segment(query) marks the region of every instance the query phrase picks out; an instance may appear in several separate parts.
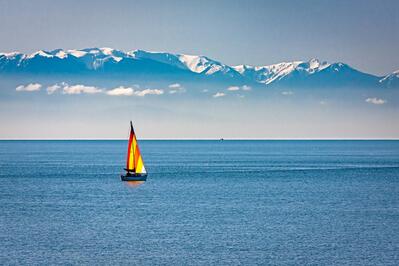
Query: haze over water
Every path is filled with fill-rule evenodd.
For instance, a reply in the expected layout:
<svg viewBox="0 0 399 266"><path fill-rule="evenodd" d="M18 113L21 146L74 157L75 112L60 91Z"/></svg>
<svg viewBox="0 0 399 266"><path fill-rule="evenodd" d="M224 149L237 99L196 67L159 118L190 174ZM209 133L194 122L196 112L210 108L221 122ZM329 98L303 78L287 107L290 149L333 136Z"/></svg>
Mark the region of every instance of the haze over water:
<svg viewBox="0 0 399 266"><path fill-rule="evenodd" d="M141 141L141 150L149 174L147 183L130 186L120 181L119 175L123 171L127 141L0 141L0 264L97 264L138 264L143 265L166 264L184 265L237 264L252 265L256 264L381 265L394 265L399 263L399 230L397 224L399 217L399 141Z"/></svg>

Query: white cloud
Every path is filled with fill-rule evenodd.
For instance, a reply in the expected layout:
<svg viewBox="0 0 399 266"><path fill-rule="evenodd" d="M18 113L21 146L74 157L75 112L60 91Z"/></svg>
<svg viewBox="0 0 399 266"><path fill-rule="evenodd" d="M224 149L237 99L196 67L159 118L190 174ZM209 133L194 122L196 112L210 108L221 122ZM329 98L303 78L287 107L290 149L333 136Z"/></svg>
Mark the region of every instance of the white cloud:
<svg viewBox="0 0 399 266"><path fill-rule="evenodd" d="M285 96L289 96L294 95L294 92L290 91L284 91L280 93Z"/></svg>
<svg viewBox="0 0 399 266"><path fill-rule="evenodd" d="M231 86L226 89L229 91L235 91L242 90L247 91L251 90L251 87L247 85L244 85L240 87L238 86Z"/></svg>
<svg viewBox="0 0 399 266"><path fill-rule="evenodd" d="M27 85L18 85L20 86L16 87L16 91L28 91L30 92L35 91L39 91L41 89L42 85L38 83L31 83Z"/></svg>
<svg viewBox="0 0 399 266"><path fill-rule="evenodd" d="M203 89L202 92L204 93L208 92L208 89Z"/></svg>
<svg viewBox="0 0 399 266"><path fill-rule="evenodd" d="M137 90L138 86L132 87L128 87L120 86L109 90L103 89L93 86L88 86L79 84L75 85L69 85L63 82L59 84L50 85L52 86L47 87L47 93L52 94L61 89L63 94L89 94L103 93L107 95L114 96L137 96L142 97L146 95L160 95L165 92L161 89L151 89Z"/></svg>
<svg viewBox="0 0 399 266"><path fill-rule="evenodd" d="M182 88L181 84L177 83L173 83L175 84L170 84L168 87L171 89L177 89Z"/></svg>
<svg viewBox="0 0 399 266"><path fill-rule="evenodd" d="M92 86L88 86L77 84L79 85L65 85L63 88L63 94L79 94L84 93L89 94L93 94L102 92L102 90L96 87Z"/></svg>
<svg viewBox="0 0 399 266"><path fill-rule="evenodd" d="M388 101L378 98L374 97L372 98L368 98L365 100L368 104L369 103L377 105L381 105L386 103Z"/></svg>
<svg viewBox="0 0 399 266"><path fill-rule="evenodd" d="M231 86L226 89L229 91L236 91L240 90L240 87L236 86Z"/></svg>
<svg viewBox="0 0 399 266"><path fill-rule="evenodd" d="M107 91L105 92L107 95L114 96L129 96L133 95L134 91L134 89L133 88L120 86L120 87L115 88Z"/></svg>
<svg viewBox="0 0 399 266"><path fill-rule="evenodd" d="M49 95L54 93L55 92L59 89L61 88L61 86L57 84L54 84L54 85L47 87L47 92Z"/></svg>
<svg viewBox="0 0 399 266"><path fill-rule="evenodd" d="M134 91L134 95L142 97L148 94L151 95L160 95L164 93L164 91L159 89L144 89L146 90L138 91Z"/></svg>
<svg viewBox="0 0 399 266"><path fill-rule="evenodd" d="M243 89L241 90L248 91L252 89L250 86L244 85L241 87Z"/></svg>
<svg viewBox="0 0 399 266"><path fill-rule="evenodd" d="M173 83L175 84L171 84L167 87L171 90L169 92L170 94L181 93L185 92L184 86L183 88L182 85L178 83Z"/></svg>
<svg viewBox="0 0 399 266"><path fill-rule="evenodd" d="M218 92L212 96L214 98L223 97L227 94L220 92Z"/></svg>

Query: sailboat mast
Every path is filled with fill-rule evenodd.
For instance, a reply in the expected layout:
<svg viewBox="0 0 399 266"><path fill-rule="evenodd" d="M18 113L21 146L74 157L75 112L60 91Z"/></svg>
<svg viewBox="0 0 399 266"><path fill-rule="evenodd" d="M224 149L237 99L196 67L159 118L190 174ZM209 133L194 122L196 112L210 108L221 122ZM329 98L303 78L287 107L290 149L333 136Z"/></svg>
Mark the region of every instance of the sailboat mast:
<svg viewBox="0 0 399 266"><path fill-rule="evenodd" d="M130 142L131 148L132 150L133 148L133 153L132 151L133 157L133 170L134 172L136 171L135 167L136 169L135 164L135 155L136 151L135 153L134 140L133 142L135 135L133 127L132 121L130 121L131 131L130 130L130 135L133 136L132 139L131 144Z"/></svg>
<svg viewBox="0 0 399 266"><path fill-rule="evenodd" d="M134 171L134 150L132 150L133 148L133 138L134 136L132 127L132 123L131 122L131 127L129 133L128 147L127 154L126 171L130 172L133 171Z"/></svg>

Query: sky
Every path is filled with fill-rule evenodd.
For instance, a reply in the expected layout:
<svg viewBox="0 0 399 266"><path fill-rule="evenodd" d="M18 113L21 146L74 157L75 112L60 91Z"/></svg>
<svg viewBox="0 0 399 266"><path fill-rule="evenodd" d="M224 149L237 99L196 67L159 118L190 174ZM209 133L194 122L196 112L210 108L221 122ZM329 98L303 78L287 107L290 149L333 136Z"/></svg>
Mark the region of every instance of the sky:
<svg viewBox="0 0 399 266"><path fill-rule="evenodd" d="M69 49L93 47L110 47L123 50L132 50L137 49L205 55L230 65L246 64L253 65L266 65L283 61L306 60L313 58L334 62L345 62L365 72L380 75L387 74L399 69L399 59L397 55L399 44L399 1L369 1L365 0L337 1L316 0L312 1L238 1L234 0L204 1L140 1L54 1L50 0L40 1L0 0L0 51L7 52L16 50L27 53L41 49L48 50L59 48Z"/></svg>

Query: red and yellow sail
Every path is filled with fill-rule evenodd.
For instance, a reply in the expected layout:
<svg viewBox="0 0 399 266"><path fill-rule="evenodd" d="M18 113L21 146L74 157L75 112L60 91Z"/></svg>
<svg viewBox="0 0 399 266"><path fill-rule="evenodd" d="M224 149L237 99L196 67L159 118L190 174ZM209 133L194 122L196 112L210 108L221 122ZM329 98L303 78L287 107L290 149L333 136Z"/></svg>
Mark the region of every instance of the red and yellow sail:
<svg viewBox="0 0 399 266"><path fill-rule="evenodd" d="M144 164L140 151L136 137L133 127L131 122L130 137L129 135L128 149L126 166L126 170L132 172L134 172L140 174L145 174L146 172L146 168L145 170Z"/></svg>

